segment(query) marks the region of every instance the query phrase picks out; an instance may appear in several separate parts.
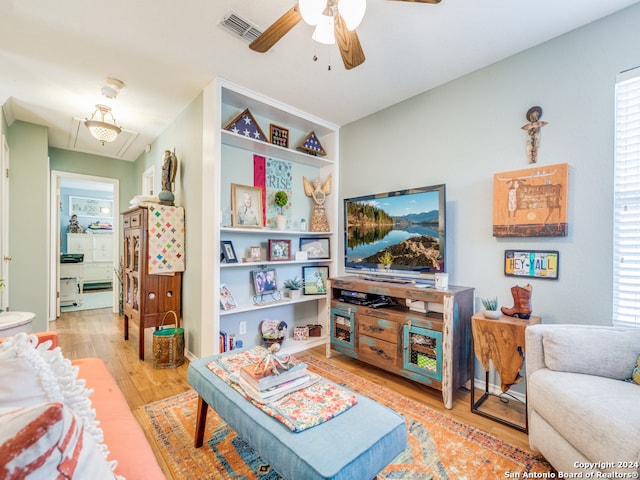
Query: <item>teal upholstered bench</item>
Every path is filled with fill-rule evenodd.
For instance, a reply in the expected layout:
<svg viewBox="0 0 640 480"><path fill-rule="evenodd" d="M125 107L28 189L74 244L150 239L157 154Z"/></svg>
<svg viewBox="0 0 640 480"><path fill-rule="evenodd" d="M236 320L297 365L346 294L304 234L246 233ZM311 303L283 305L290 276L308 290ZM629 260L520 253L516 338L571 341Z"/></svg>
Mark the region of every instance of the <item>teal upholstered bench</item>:
<svg viewBox="0 0 640 480"><path fill-rule="evenodd" d="M208 405L214 409L240 437L245 441L267 462L286 479L293 480L339 479L350 480L365 480L373 478L398 455L404 451L407 445L407 429L403 418L392 410L366 397L358 395L358 403L341 414L326 422L295 434L277 420L264 413L223 381L205 365L215 357L209 357L191 362L188 371L188 381L199 395L198 414L195 438L195 447L202 446Z"/></svg>

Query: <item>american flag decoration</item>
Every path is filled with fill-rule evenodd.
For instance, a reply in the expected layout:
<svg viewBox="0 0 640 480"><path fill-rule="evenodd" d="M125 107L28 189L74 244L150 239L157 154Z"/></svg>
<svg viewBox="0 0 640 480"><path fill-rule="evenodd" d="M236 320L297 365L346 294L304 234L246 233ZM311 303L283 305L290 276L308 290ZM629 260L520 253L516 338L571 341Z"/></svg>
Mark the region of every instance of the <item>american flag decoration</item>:
<svg viewBox="0 0 640 480"><path fill-rule="evenodd" d="M319 141L314 131L312 131L306 138L303 143L303 144L296 148L301 151L303 151L312 155L321 155L325 157L326 153Z"/></svg>
<svg viewBox="0 0 640 480"><path fill-rule="evenodd" d="M224 129L238 135L247 137L256 140L267 142L267 138L255 120L248 108L239 115L227 125Z"/></svg>

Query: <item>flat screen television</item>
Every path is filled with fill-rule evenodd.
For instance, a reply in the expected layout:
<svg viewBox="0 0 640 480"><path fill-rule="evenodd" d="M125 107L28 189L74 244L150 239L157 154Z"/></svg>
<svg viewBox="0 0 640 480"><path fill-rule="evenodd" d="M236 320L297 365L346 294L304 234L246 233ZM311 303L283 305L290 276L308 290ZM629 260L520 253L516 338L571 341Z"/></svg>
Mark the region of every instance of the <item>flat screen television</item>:
<svg viewBox="0 0 640 480"><path fill-rule="evenodd" d="M433 279L435 273L446 273L446 185L436 185L344 199L345 251L345 271L363 274L426 278ZM379 259L386 252L390 253L391 263L387 268Z"/></svg>

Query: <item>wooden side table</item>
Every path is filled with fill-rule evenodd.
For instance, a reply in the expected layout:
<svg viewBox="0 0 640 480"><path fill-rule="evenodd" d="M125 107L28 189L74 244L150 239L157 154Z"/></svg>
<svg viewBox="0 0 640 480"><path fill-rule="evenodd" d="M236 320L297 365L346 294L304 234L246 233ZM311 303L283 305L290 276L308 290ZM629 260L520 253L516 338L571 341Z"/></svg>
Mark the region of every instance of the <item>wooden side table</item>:
<svg viewBox="0 0 640 480"><path fill-rule="evenodd" d="M525 344L525 328L530 325L541 323L541 317L532 315L528 320L503 315L497 319L485 318L482 313L477 313L471 317L472 333L472 349L474 353L471 359L471 411L524 432L528 432L527 404L525 391L524 414L524 424L520 425L502 417L480 410L480 406L492 395L489 391L489 380L490 360L499 375L501 383L500 387L503 393L507 392L512 386L521 382L523 378L520 372L524 364ZM475 401L475 356L480 361L485 373L485 391L479 399Z"/></svg>

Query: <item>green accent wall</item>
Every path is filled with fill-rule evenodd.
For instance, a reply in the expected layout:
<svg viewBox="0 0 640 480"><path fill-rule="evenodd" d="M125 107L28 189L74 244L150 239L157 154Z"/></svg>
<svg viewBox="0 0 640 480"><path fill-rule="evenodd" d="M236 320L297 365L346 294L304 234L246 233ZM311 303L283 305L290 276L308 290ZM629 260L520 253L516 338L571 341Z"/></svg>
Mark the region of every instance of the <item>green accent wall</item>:
<svg viewBox="0 0 640 480"><path fill-rule="evenodd" d="M10 179L9 216L10 220L9 245L12 259L10 271L9 305L12 310L33 312L36 316L32 326L34 331L44 331L48 329L47 311L48 299L48 205L49 179L48 140L47 127L16 121L7 130L7 139L10 149Z"/></svg>

